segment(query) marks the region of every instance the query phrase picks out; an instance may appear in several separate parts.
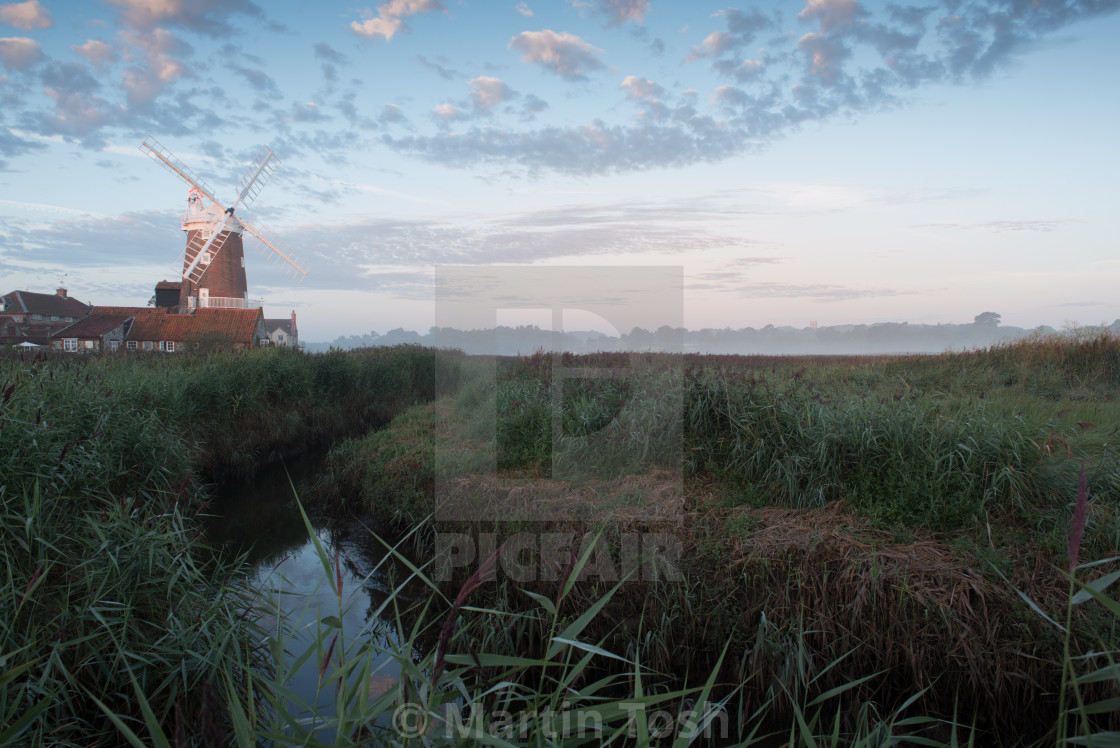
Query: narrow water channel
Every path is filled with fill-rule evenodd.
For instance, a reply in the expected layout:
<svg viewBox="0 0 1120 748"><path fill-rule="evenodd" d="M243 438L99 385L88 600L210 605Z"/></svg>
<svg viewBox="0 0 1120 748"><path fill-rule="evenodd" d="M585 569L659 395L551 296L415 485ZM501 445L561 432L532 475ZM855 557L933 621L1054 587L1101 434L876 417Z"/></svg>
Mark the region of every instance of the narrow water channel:
<svg viewBox="0 0 1120 748"><path fill-rule="evenodd" d="M310 515L314 531L333 562L337 554L343 592L341 604L329 581L295 499L295 494L310 495L309 487L322 468L323 454L310 455L264 470L251 484L226 487L217 492L207 532L209 542L233 554L247 553L251 582L267 592L271 607L265 612L261 623L275 632L278 607L282 612L291 638L286 647L289 667L314 641L323 618L334 617L341 621L345 639L338 644L354 645L359 637L390 647L396 640L391 626L373 615L407 572L389 558L384 546L357 520L347 522ZM313 712L325 717L333 716L334 688L319 689L322 655L307 657L288 683L293 695L290 710L306 720ZM388 654L379 654L373 664L379 679L397 678L400 670Z"/></svg>

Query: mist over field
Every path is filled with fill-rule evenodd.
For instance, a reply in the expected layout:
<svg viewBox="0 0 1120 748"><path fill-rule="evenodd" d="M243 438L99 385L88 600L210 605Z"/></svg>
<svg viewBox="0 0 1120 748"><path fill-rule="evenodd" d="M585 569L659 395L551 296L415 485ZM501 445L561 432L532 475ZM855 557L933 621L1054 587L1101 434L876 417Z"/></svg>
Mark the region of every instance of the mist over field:
<svg viewBox="0 0 1120 748"><path fill-rule="evenodd" d="M1054 334L1057 330L1048 326L1029 329L999 324L999 314L983 313L971 324L931 324L888 323L808 327L776 326L690 330L665 326L653 331L637 328L617 336L591 331L554 332L532 325L466 331L449 328L432 328L425 334L399 328L380 333L373 331L364 335L341 336L330 342L307 342L304 347L311 352L323 352L332 348L345 349L412 344L458 349L471 354L521 355L541 350L586 353L605 351L648 351L721 354L815 355L930 354L986 347L1036 334ZM1106 328L1120 335L1119 318Z"/></svg>

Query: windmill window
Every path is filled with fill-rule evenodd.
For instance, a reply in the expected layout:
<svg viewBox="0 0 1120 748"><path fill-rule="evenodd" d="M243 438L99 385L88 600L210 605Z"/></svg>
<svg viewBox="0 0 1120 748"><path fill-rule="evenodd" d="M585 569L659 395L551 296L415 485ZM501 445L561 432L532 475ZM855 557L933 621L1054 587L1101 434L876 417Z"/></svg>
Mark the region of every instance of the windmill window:
<svg viewBox="0 0 1120 748"><path fill-rule="evenodd" d="M240 259L240 263L242 268L246 267L245 266L245 260L243 255Z"/></svg>
<svg viewBox="0 0 1120 748"><path fill-rule="evenodd" d="M210 264L211 260L211 252L203 252L200 261L201 264L206 265Z"/></svg>
<svg viewBox="0 0 1120 748"><path fill-rule="evenodd" d="M132 351L137 350L137 341L131 340L126 342L126 349Z"/></svg>
<svg viewBox="0 0 1120 748"><path fill-rule="evenodd" d="M78 350L77 339L69 338L63 340L63 350L67 352L75 352Z"/></svg>

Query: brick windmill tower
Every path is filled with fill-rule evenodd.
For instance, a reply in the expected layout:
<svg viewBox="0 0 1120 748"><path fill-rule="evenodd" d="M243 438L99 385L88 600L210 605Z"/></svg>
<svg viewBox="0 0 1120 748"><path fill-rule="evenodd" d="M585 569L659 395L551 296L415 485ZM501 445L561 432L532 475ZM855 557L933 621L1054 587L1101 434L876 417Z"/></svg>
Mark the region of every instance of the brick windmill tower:
<svg viewBox="0 0 1120 748"><path fill-rule="evenodd" d="M262 147L239 183L237 196L229 208L223 207L206 184L153 138L149 136L139 148L190 186L186 210L182 218L182 229L187 235L180 290L179 311L190 312L200 308L249 308L245 267L243 235L248 234L257 240L258 250L288 275L301 283L308 270L307 264L262 229L235 215L235 209L251 204L281 164L268 146Z"/></svg>

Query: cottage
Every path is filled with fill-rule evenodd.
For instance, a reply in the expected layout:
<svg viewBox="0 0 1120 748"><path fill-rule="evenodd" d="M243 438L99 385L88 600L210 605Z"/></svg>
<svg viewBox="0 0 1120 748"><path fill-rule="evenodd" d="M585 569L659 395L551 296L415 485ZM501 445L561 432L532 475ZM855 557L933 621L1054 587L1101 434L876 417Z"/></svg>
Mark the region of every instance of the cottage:
<svg viewBox="0 0 1120 748"><path fill-rule="evenodd" d="M10 345L28 342L46 346L54 333L89 314L90 306L70 297L65 288L59 287L54 295L17 290L0 297L0 343Z"/></svg>
<svg viewBox="0 0 1120 748"><path fill-rule="evenodd" d="M51 348L56 351L75 352L115 352L120 349L130 329L135 316L120 314L91 313L90 315L64 328L53 335L51 341Z"/></svg>
<svg viewBox="0 0 1120 748"><path fill-rule="evenodd" d="M135 319L125 342L126 350L176 352L219 348L236 350L255 347L267 336L262 309L250 309L200 308L189 314L168 314L166 309L156 308Z"/></svg>
<svg viewBox="0 0 1120 748"><path fill-rule="evenodd" d="M295 312L293 309L290 319L265 319L267 336L271 344L298 348L298 331Z"/></svg>

